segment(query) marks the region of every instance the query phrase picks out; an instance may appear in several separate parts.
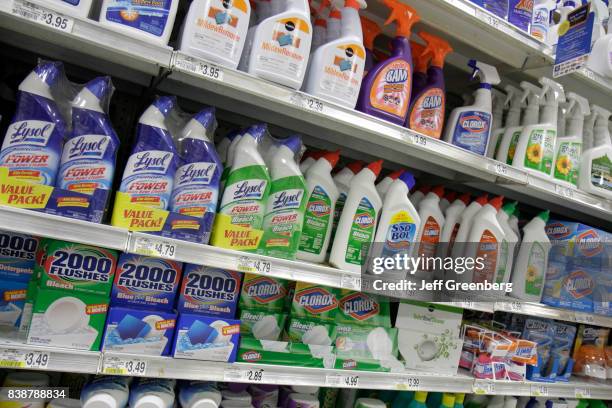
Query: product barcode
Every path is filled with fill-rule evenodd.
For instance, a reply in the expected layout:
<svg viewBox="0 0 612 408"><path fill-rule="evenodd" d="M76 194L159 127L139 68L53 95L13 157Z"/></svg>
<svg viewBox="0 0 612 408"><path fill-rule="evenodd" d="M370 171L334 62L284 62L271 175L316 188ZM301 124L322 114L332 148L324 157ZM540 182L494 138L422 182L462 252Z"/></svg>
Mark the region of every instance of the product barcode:
<svg viewBox="0 0 612 408"><path fill-rule="evenodd" d="M25 365L23 362L19 361L4 360L0 360L0 367L5 368L21 368Z"/></svg>
<svg viewBox="0 0 612 408"><path fill-rule="evenodd" d="M15 8L12 10L13 14L14 14L27 19L32 20L37 20L39 15L20 8Z"/></svg>
<svg viewBox="0 0 612 408"><path fill-rule="evenodd" d="M104 374L115 375L120 375L124 373L122 369L114 367L104 367L103 372Z"/></svg>

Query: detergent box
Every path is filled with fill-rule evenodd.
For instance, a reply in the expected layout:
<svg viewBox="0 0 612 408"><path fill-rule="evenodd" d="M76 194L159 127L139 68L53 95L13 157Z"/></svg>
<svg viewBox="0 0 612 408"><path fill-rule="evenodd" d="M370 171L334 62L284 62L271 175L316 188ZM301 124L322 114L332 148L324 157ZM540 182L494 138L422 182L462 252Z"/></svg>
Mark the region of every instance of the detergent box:
<svg viewBox="0 0 612 408"><path fill-rule="evenodd" d="M334 288L329 288L324 286L301 282L297 282L292 304L291 315L295 317L309 318L318 319L331 322L335 321L338 311L340 289Z"/></svg>
<svg viewBox="0 0 612 408"><path fill-rule="evenodd" d="M117 263L117 251L88 245L57 240L47 240L43 247L45 251L40 261L40 268L36 268L40 287L76 291L98 295L109 296Z"/></svg>
<svg viewBox="0 0 612 408"><path fill-rule="evenodd" d="M235 362L236 358L236 354L239 346L240 328L240 321L237 320L206 316L197 314L187 314L181 313L179 316L172 351L172 357L199 360L229 362Z"/></svg>
<svg viewBox="0 0 612 408"><path fill-rule="evenodd" d="M102 350L132 354L140 354L156 356L169 356L177 319L177 313L170 312L119 307L111 307L108 314L103 342Z"/></svg>
<svg viewBox="0 0 612 408"><path fill-rule="evenodd" d="M230 318L234 318L239 297L242 277L242 273L222 269L190 264L186 264L184 268L184 275L180 291L177 307L178 311L182 313L199 313Z"/></svg>
<svg viewBox="0 0 612 408"><path fill-rule="evenodd" d="M0 279L0 326L4 326L6 328L19 328L20 326L22 315L25 307L28 282Z"/></svg>
<svg viewBox="0 0 612 408"><path fill-rule="evenodd" d="M283 279L246 273L243 279L243 283L240 298L240 305L241 309L256 309L265 310L276 313L283 311L285 307L285 298L288 296L290 285L289 281Z"/></svg>
<svg viewBox="0 0 612 408"><path fill-rule="evenodd" d="M39 239L32 236L4 231L0 231L0 279L7 279L24 281L28 282L33 275Z"/></svg>
<svg viewBox="0 0 612 408"><path fill-rule="evenodd" d="M179 262L131 254L123 253L119 259L111 294L111 305L116 306L141 307L147 309L153 309L169 311L173 309L181 278L183 265Z"/></svg>
<svg viewBox="0 0 612 408"><path fill-rule="evenodd" d="M508 16L507 20L513 25L528 33L531 22L533 11L533 1L529 0L509 0L508 5Z"/></svg>
<svg viewBox="0 0 612 408"><path fill-rule="evenodd" d="M388 301L375 295L345 289L341 289L339 297L339 311L336 317L336 322L341 323L349 323L364 324L383 327L391 327L390 312L390 306Z"/></svg>

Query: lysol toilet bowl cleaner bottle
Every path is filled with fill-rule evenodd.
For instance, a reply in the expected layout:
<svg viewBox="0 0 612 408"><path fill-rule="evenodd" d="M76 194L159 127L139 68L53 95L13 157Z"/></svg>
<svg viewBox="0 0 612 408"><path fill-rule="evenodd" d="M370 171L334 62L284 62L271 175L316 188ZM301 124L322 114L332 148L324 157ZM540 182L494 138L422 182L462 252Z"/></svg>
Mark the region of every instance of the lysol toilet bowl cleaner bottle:
<svg viewBox="0 0 612 408"><path fill-rule="evenodd" d="M251 8L248 0L193 0L191 4L184 23L179 48L181 52L201 58L234 69L238 66L244 46L249 26Z"/></svg>
<svg viewBox="0 0 612 408"><path fill-rule="evenodd" d="M131 389L129 403L129 408L173 408L175 401L175 394L174 392L175 380L152 378L139 378Z"/></svg>
<svg viewBox="0 0 612 408"><path fill-rule="evenodd" d="M382 206L382 201L375 187L374 183L382 167L382 159L370 164L351 179L350 189L340 217L329 260L330 264L340 269L359 273L366 260L366 255L367 247L373 242L379 214Z"/></svg>
<svg viewBox="0 0 612 408"><path fill-rule="evenodd" d="M178 143L178 152L181 159L181 166L176 170L170 206L171 211L186 215L203 218L208 214L215 215L217 206L219 190L219 184L222 171L221 161L215 150L212 141L216 125L214 108L206 108L193 116L184 128Z"/></svg>
<svg viewBox="0 0 612 408"><path fill-rule="evenodd" d="M451 251L451 257L455 259L463 257L467 248L467 243L472 225L473 217L488 201L488 193L480 196L469 204L461 214L460 218L459 225Z"/></svg>
<svg viewBox="0 0 612 408"><path fill-rule="evenodd" d="M455 145L477 154L481 155L485 155L488 147L491 129L492 105L491 88L500 82L499 76L495 67L483 63L475 60L470 60L468 64L473 70L472 78L478 78L480 82L479 88L475 91L474 96L475 99L472 105L461 107L454 109L449 117L444 140Z"/></svg>
<svg viewBox="0 0 612 408"><path fill-rule="evenodd" d="M312 26L310 21L308 0L286 0L285 12L271 16L260 22L255 30L248 66L248 73L264 79L295 89L300 89L305 75L309 59L312 37Z"/></svg>
<svg viewBox="0 0 612 408"><path fill-rule="evenodd" d="M431 34L424 32L420 32L419 35L427 44L425 49L423 58L431 57L431 63L427 71L427 83L421 88L413 89L413 101L409 110L408 121L408 127L413 130L431 137L438 139L441 137L444 124L446 99L446 94L443 67L445 56L453 50L447 42Z"/></svg>
<svg viewBox="0 0 612 408"><path fill-rule="evenodd" d="M227 150L227 157L223 170L221 177L220 184L220 189L221 197L226 182L231 170L234 160L236 148L242 137L243 132L242 130L237 132L233 138Z"/></svg>
<svg viewBox="0 0 612 408"><path fill-rule="evenodd" d="M494 198L482 206L480 210L473 216L473 220L466 244L466 248L465 257L469 259L481 258L481 265L476 265L472 268L467 268L463 274L458 274L457 279L469 283L473 282L480 283L487 282L492 283L496 281L496 274L501 260L505 261L507 258L507 244L504 246L505 235L503 230L497 219L497 214L503 203L503 197L499 196ZM502 254L505 248L506 254Z"/></svg>
<svg viewBox="0 0 612 408"><path fill-rule="evenodd" d="M457 196L457 192L453 191L448 191L440 201L440 204L439 204L441 211L445 214L448 208L452 202L454 202Z"/></svg>
<svg viewBox="0 0 612 408"><path fill-rule="evenodd" d="M541 107L539 123L533 125L525 126L522 131L517 144L515 154L512 163L514 167L520 168L545 177L551 177L555 151L558 107L559 103L565 101L565 95L562 86L556 82L544 77L539 80L543 86L540 95L540 103Z"/></svg>
<svg viewBox="0 0 612 408"><path fill-rule="evenodd" d="M375 65L368 73L363 82L357 105L357 110L383 119L402 126L406 121L411 96L412 82L412 58L409 39L412 27L419 19L415 9L397 0L383 0L384 4L392 10L385 24L389 24L395 21L397 26L396 35L392 42L392 50L391 57Z"/></svg>
<svg viewBox="0 0 612 408"><path fill-rule="evenodd" d="M411 98L411 104L420 91L427 85L427 71L431 57L428 55L424 55L425 46L413 41L410 42L411 49L411 53L413 60L413 72ZM409 114L408 116L408 122L409 120Z"/></svg>
<svg viewBox="0 0 612 408"><path fill-rule="evenodd" d="M548 237L545 231L545 226L549 218L549 211L544 211L527 223L523 229L523 239L517 256L512 274L511 281L514 289L509 294L510 296L532 302L539 302L541 298L544 287L549 252L551 245Z"/></svg>
<svg viewBox="0 0 612 408"><path fill-rule="evenodd" d="M609 127L610 111L604 109L596 105L592 105L591 108L594 124L592 135L592 147L589 139L589 148L585 150L582 156L579 177L579 185L580 189L587 192L607 199L612 201L612 141L610 135Z"/></svg>
<svg viewBox="0 0 612 408"><path fill-rule="evenodd" d="M491 90L492 94L492 112L491 133L486 156L489 157L493 157L495 149L497 145L500 134L503 134L504 129L503 124L504 110L505 112L507 95L494 88Z"/></svg>
<svg viewBox="0 0 612 408"><path fill-rule="evenodd" d="M307 200L298 253L297 258L306 261L320 263L324 263L330 242L333 227L334 209L339 196L339 191L331 176L331 172L339 160L339 151L326 153L311 166L305 174L306 184L306 194Z"/></svg>
<svg viewBox="0 0 612 408"><path fill-rule="evenodd" d="M365 51L366 55L363 76L365 78L369 71L373 68L375 63L374 58L374 42L376 38L382 33L381 27L375 22L367 18L368 17L360 16L363 35L363 43L365 47Z"/></svg>
<svg viewBox="0 0 612 408"><path fill-rule="evenodd" d="M332 240L335 236L340 217L342 213L349 190L351 181L355 175L359 173L364 168L364 162L359 160L350 163L333 176L333 180L337 187L339 192L339 195L334 208L334 212L332 232Z"/></svg>
<svg viewBox="0 0 612 408"><path fill-rule="evenodd" d="M63 65L59 62L45 62L38 65L19 85L16 111L6 132L0 153L0 166L8 168L9 176L33 183L53 186L56 182L56 178L60 162L63 141L66 131L66 124L59 107L52 94L52 88L56 87L63 76Z"/></svg>
<svg viewBox="0 0 612 408"><path fill-rule="evenodd" d="M582 134L584 123L584 117L591 114L588 101L583 97L571 92L566 95L569 102L567 109L567 125L565 134L557 139L553 174L556 181L571 187L576 187L578 183L580 166L580 162L582 154Z"/></svg>
<svg viewBox="0 0 612 408"><path fill-rule="evenodd" d="M295 135L279 142L275 154L270 163L270 168L271 187L267 202L263 225L264 233L259 249L261 253L278 258L289 259L295 259L298 250L303 222L306 203L306 183L297 163L296 158L302 147L301 136Z"/></svg>
<svg viewBox="0 0 612 408"><path fill-rule="evenodd" d="M93 379L84 386L81 392L80 400L83 408L122 408L127 405L129 393L128 383L129 377L100 376Z"/></svg>
<svg viewBox="0 0 612 408"><path fill-rule="evenodd" d="M346 107L354 108L358 98L363 77L366 56L363 41L363 37L359 13L359 8L366 8L365 0L344 0L344 6L342 10L342 29L340 38L322 45L313 53L306 84L305 91L310 94L324 98Z"/></svg>
<svg viewBox="0 0 612 408"><path fill-rule="evenodd" d="M217 153L223 165L226 166L228 163L228 155L229 149L233 141L236 137L240 135L240 130L233 130L229 132L217 143L216 148Z"/></svg>
<svg viewBox="0 0 612 408"><path fill-rule="evenodd" d="M470 193L465 193L454 200L444 213L445 218L445 222L441 232L440 241L437 253L441 258L450 257L460 225L461 215L464 211L470 200Z"/></svg>
<svg viewBox="0 0 612 408"><path fill-rule="evenodd" d="M514 212L518 203L516 201L504 205L497 213L497 219L504 232L507 249L504 249L500 258L498 270L496 277L496 282L509 282L512 271L512 268L517 249L519 238L510 225L509 221L510 217Z"/></svg>
<svg viewBox="0 0 612 408"><path fill-rule="evenodd" d="M512 135L511 130L516 132L515 128L520 126L521 113L521 109L523 106L523 92L522 90L511 85L505 85L506 97L505 104L508 108L504 127L498 130L499 134L496 139L497 141L494 150L494 158L499 161L505 162L506 157L510 140ZM517 132L520 136L520 131Z"/></svg>
<svg viewBox="0 0 612 408"><path fill-rule="evenodd" d="M72 130L69 138L64 145L63 149L57 186L60 188L92 195L95 189L111 190L115 168L117 151L120 143L119 139L113 128L105 108L108 104L114 89L110 77L100 77L88 82L72 101Z"/></svg>
<svg viewBox="0 0 612 408"><path fill-rule="evenodd" d="M393 183L404 171L404 169L400 169L391 173L384 177L381 181L376 184L376 188L380 196L383 200L387 192Z"/></svg>
<svg viewBox="0 0 612 408"><path fill-rule="evenodd" d="M440 241L442 229L445 223L445 218L439 206L440 199L444 196L444 188L441 186L436 186L421 200L418 206L418 211L421 221L420 229L418 230L417 241L418 245L417 256L425 258L435 257L438 245ZM421 268L421 271L427 273L423 277L424 280L431 280L433 277L431 273L435 271L426 266Z"/></svg>
<svg viewBox="0 0 612 408"><path fill-rule="evenodd" d="M159 97L141 116L138 123L136 141L124 170L120 191L130 194L132 203L165 210L169 207L176 170L178 166L178 157L175 144L166 123L167 118L175 107L176 97Z"/></svg>

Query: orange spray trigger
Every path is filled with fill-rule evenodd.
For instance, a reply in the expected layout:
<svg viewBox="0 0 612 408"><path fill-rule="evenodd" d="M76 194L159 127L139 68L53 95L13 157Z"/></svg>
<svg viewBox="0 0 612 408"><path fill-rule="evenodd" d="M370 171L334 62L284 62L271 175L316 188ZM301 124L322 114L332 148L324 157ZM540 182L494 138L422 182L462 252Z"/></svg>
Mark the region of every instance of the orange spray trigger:
<svg viewBox="0 0 612 408"><path fill-rule="evenodd" d="M453 49L448 42L444 40L439 37L429 33L420 31L418 34L427 44L425 51L432 59L432 65L442 68L444 64L444 60L447 54L453 51Z"/></svg>
<svg viewBox="0 0 612 408"><path fill-rule="evenodd" d="M318 9L316 11L318 15L321 15L324 9L331 6L331 0L322 0L320 5Z"/></svg>
<svg viewBox="0 0 612 408"><path fill-rule="evenodd" d="M427 73L427 71L429 60L429 56L425 54L425 46L422 45L411 40L410 44L413 61L414 68L415 72Z"/></svg>
<svg viewBox="0 0 612 408"><path fill-rule="evenodd" d="M380 26L375 22L363 16L360 16L362 26L364 42L364 45L367 49L372 50L374 49L374 41L377 36L381 34L382 30Z"/></svg>
<svg viewBox="0 0 612 408"><path fill-rule="evenodd" d="M415 9L396 0L381 0L391 11L389 17L385 22L385 26L395 21L397 25L396 36L409 38L411 33L412 27L415 23L419 21L420 19Z"/></svg>

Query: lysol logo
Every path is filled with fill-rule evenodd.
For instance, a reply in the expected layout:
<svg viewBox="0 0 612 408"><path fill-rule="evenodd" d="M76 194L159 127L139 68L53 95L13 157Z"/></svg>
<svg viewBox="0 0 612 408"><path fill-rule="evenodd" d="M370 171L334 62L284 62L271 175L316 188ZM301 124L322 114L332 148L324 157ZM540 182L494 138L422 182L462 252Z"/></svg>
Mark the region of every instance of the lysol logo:
<svg viewBox="0 0 612 408"><path fill-rule="evenodd" d="M320 314L337 308L338 304L336 297L328 291L319 287L305 290L297 294L297 303L311 313L316 314Z"/></svg>
<svg viewBox="0 0 612 408"><path fill-rule="evenodd" d="M603 251L603 245L600 237L598 233L594 230L589 230L584 232L577 236L576 240L578 249L582 255L588 257L592 257L599 254Z"/></svg>
<svg viewBox="0 0 612 408"><path fill-rule="evenodd" d="M32 120L28 121L19 121L11 124L7 132L9 136L10 144L18 144L25 143L45 146L53 132L55 125L53 122Z"/></svg>
<svg viewBox="0 0 612 408"><path fill-rule="evenodd" d="M269 303L286 296L286 289L272 279L267 277L259 277L253 280L252 280L245 284L245 290L248 295L260 303Z"/></svg>
<svg viewBox="0 0 612 408"><path fill-rule="evenodd" d="M592 278L585 271L580 270L572 272L568 275L565 281L564 287L575 299L579 299L586 296L591 295L594 284Z"/></svg>
<svg viewBox="0 0 612 408"><path fill-rule="evenodd" d="M266 183L265 181L260 181L255 183L249 182L248 180L236 185L235 190L233 196L234 199L242 199L251 198L260 199L263 195Z"/></svg>
<svg viewBox="0 0 612 408"><path fill-rule="evenodd" d="M178 178L180 184L189 183L196 183L209 184L212 177L214 173L216 167L216 163L199 163L195 164L191 164L184 166L179 169L179 173Z"/></svg>
<svg viewBox="0 0 612 408"><path fill-rule="evenodd" d="M322 217L330 214L331 213L331 209L329 205L323 201L317 201L309 203L308 207L308 211L317 217Z"/></svg>
<svg viewBox="0 0 612 408"><path fill-rule="evenodd" d="M561 223L552 223L546 226L546 233L550 238L561 239L565 238L569 236L571 232L569 227Z"/></svg>
<svg viewBox="0 0 612 408"><path fill-rule="evenodd" d="M278 194L275 194L273 201L272 206L274 210L281 208L295 208L299 207L302 199L303 190L292 190L288 191L283 191Z"/></svg>
<svg viewBox="0 0 612 408"><path fill-rule="evenodd" d="M69 141L68 152L68 159L73 159L78 157L97 158L103 158L110 141L109 137L101 136L103 137L95 136L80 136L82 137L75 138Z"/></svg>
<svg viewBox="0 0 612 408"><path fill-rule="evenodd" d="M346 314L360 321L366 320L379 314L379 304L372 298L363 293L355 292L341 299L340 304L341 310Z"/></svg>
<svg viewBox="0 0 612 408"><path fill-rule="evenodd" d="M136 154L136 161L134 165L133 172L148 171L164 173L166 172L172 159L173 155L172 153L164 152L152 152L149 151L145 152Z"/></svg>
<svg viewBox="0 0 612 408"><path fill-rule="evenodd" d="M244 361L257 361L261 360L262 357L260 353L255 351L248 351L244 353L241 356Z"/></svg>
<svg viewBox="0 0 612 408"><path fill-rule="evenodd" d="M483 120L477 116L469 116L464 118L461 122L461 126L465 129L469 131L475 133L479 133L487 131L487 122Z"/></svg>
<svg viewBox="0 0 612 408"><path fill-rule="evenodd" d="M539 8L535 10L534 11L533 24L546 24L548 21L548 16L549 14L548 9L544 8Z"/></svg>
<svg viewBox="0 0 612 408"><path fill-rule="evenodd" d="M386 73L385 77L385 81L388 83L401 83L406 82L408 77L408 73L406 69L391 69Z"/></svg>
<svg viewBox="0 0 612 408"><path fill-rule="evenodd" d="M431 96L426 96L423 100L422 107L426 109L432 109L440 107L442 104L442 100L441 96L437 95L433 95Z"/></svg>
<svg viewBox="0 0 612 408"><path fill-rule="evenodd" d="M361 214L356 214L354 218L354 223L358 225L361 228L365 229L370 227L373 226L374 222L374 218L369 214L365 213L359 213Z"/></svg>

